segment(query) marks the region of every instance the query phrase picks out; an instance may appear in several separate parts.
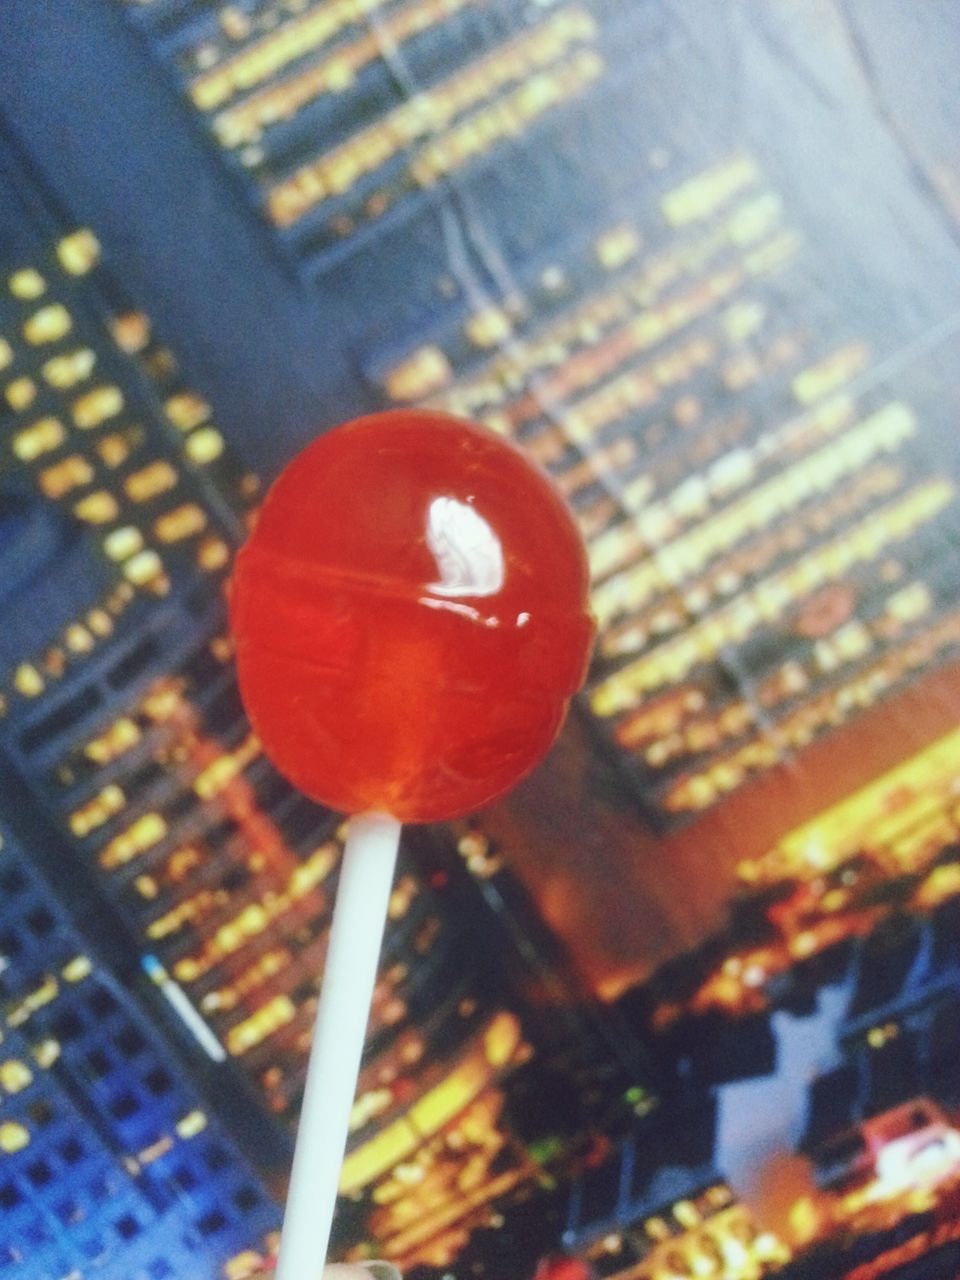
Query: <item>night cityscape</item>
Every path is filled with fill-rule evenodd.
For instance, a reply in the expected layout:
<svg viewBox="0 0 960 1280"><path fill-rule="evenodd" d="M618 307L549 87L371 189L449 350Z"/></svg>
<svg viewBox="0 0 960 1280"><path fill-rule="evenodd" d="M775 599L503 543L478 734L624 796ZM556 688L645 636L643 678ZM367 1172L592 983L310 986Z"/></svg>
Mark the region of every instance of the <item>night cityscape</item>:
<svg viewBox="0 0 960 1280"><path fill-rule="evenodd" d="M549 759L507 798L456 823L405 827L340 1187L332 1256L393 1261L407 1280L957 1280L960 1263L960 435L960 96L955 73L960 17L948 0L702 0L7 0L0 13L0 1077L0 1280L252 1280L276 1251L343 843L345 818L305 799L272 768L243 713L226 616L230 569L269 482L317 432L369 411L422 405L485 423L541 463L569 502L588 548L598 639L587 682Z"/></svg>

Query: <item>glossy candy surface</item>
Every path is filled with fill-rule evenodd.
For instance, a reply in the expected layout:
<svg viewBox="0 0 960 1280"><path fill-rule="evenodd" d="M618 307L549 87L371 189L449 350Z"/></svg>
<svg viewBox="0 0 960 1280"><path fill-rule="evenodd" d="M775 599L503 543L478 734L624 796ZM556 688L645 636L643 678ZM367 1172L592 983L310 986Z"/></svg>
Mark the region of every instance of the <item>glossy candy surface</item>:
<svg viewBox="0 0 960 1280"><path fill-rule="evenodd" d="M460 815L500 795L529 771L550 746L559 730L569 698L582 683L594 629L586 607L588 570L579 532L551 482L516 449L485 429L440 414L401 410L356 420L319 437L293 460L268 492L253 534L237 557L230 598L241 692L253 727L278 769L306 795L342 813L382 811L402 821L431 821Z"/></svg>

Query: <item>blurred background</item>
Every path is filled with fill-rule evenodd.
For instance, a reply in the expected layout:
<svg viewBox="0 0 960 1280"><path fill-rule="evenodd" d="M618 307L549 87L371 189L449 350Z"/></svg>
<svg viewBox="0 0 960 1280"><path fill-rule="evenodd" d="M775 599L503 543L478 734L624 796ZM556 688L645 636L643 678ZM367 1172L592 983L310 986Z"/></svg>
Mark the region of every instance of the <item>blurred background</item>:
<svg viewBox="0 0 960 1280"><path fill-rule="evenodd" d="M538 458L569 498L589 546L599 638L589 681L551 758L505 802L453 826L406 831L334 1228L341 1257L389 1256L414 1280L956 1277L960 1268L960 434L960 95L956 75L960 12L941 0L98 0L5 0L0 17L0 1270L2 1280L243 1280L275 1244L339 859L342 819L296 796L265 760L237 700L223 586L266 484L317 431L364 411L421 403L484 421Z"/></svg>

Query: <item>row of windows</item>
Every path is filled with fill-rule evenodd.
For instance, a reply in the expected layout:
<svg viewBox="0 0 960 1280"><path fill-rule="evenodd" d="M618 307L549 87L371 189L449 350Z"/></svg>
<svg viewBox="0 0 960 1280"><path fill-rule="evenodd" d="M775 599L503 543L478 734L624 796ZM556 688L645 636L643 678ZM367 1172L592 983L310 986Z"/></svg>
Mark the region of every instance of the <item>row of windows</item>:
<svg viewBox="0 0 960 1280"><path fill-rule="evenodd" d="M949 594L945 587L883 580L888 568L909 579L917 556L953 518L955 486L931 475L913 442L924 427L907 405L889 402L860 415L849 391L871 364L869 344L795 316L811 300L808 285L789 278L797 296L789 329L765 279L796 261L800 240L783 222L783 205L748 157L736 156L664 192L657 203L662 229L647 225L648 252L628 222L591 241L592 269L582 273L577 259L558 265L560 281L578 280L579 297L565 292L562 308L527 305L523 297L465 318L461 334L420 349L379 377L390 398L483 418L494 429L517 438L552 471L569 497L588 543L600 637L589 702L667 814L703 809L788 753L870 705L917 671L918 651L941 658L952 649L950 618L937 628ZM739 653L752 687L765 689L762 727L722 674L731 652ZM858 617L827 618L832 601L852 591ZM496 351L478 369L463 338ZM762 398L775 406L780 425L770 427L755 411ZM770 666L775 632L790 661ZM855 585L878 573L882 590L868 594Z"/></svg>
<svg viewBox="0 0 960 1280"><path fill-rule="evenodd" d="M74 516L98 531L106 561L117 564L128 586L157 595L170 590L170 571L182 572L185 554L202 573L220 573L228 566L229 544L216 528L202 487L196 485L193 470L212 467L229 479L227 501L247 506L256 489L240 477L224 454L224 441L210 420L210 408L200 397L178 385L175 366L153 340L146 317L124 305L107 301L117 290L102 270L95 277L110 328L109 349L91 327L85 344L77 345L78 331L88 326L60 302L48 302L24 323L26 338L71 338L72 343L9 385L30 390L19 407L25 411L37 397L37 375L43 379L45 403L9 436L9 446L16 461L30 472L42 497L68 506ZM76 619L41 661L23 662L13 674L13 690L27 697L37 697L96 646L98 637L112 633L119 591L84 618ZM151 408L142 421L129 421L130 410L143 412L147 406L131 404L121 386L101 376L96 385L84 389L101 365L118 369L129 359L135 360L162 396L166 422L150 421ZM60 242L78 253L85 244L90 250L87 270L96 264L91 233L81 232ZM187 474L177 464L176 449L181 448ZM180 440L164 440L170 427Z"/></svg>
<svg viewBox="0 0 960 1280"><path fill-rule="evenodd" d="M414 155L409 172L419 186L431 186L442 173L458 168L469 155L486 149L496 140L516 132L554 103L559 95L577 91L580 79L593 79L602 68L595 54L589 63L572 60L567 75L542 70L561 59L567 50L596 34L593 19L583 10L561 11L548 22L463 69L441 85L425 91L331 151L305 165L269 190L266 209L275 225L287 228L326 200L349 191L362 180L426 139L425 148ZM494 106L471 116L467 114L515 84L524 85ZM466 115L461 125L453 123Z"/></svg>
<svg viewBox="0 0 960 1280"><path fill-rule="evenodd" d="M37 879L9 846L0 850L4 890L0 910L4 1027L0 1067L0 1206L5 1218L4 1245L12 1250L0 1263L22 1263L26 1273L35 1274L51 1238L47 1224L52 1216L69 1230L71 1256L63 1264L83 1267L98 1257L120 1258L136 1243L149 1251L180 1236L187 1245L208 1240L221 1262L242 1247L256 1246L278 1223L278 1213L184 1088L180 1074L158 1055L155 1035L126 1004L127 998L105 980ZM99 1117L94 1127L82 1110L87 1105ZM191 1193L189 1199L170 1193L174 1188Z"/></svg>

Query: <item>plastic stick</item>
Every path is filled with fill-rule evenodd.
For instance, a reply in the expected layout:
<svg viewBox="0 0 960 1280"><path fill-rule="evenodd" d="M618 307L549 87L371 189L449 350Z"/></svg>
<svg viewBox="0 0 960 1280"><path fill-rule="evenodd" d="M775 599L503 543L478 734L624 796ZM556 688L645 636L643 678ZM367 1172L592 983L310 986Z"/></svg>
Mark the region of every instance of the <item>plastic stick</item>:
<svg viewBox="0 0 960 1280"><path fill-rule="evenodd" d="M336 897L278 1257L276 1280L319 1280L327 1252L340 1175L391 890L401 829L399 822L382 814L365 814L350 820Z"/></svg>

